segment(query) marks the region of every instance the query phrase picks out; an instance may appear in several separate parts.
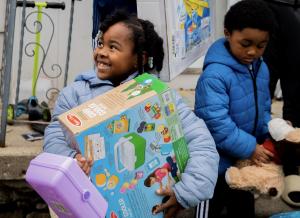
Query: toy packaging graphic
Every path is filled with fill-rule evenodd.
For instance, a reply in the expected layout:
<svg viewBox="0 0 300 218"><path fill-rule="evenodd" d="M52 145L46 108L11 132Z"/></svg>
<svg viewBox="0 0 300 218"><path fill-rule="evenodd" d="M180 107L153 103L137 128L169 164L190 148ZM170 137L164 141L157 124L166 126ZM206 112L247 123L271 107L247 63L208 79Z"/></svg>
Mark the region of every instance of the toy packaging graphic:
<svg viewBox="0 0 300 218"><path fill-rule="evenodd" d="M108 203L107 217L163 217L163 212L153 216L152 211L155 206L162 203L163 197L156 194L156 190L173 184L180 179L180 173L184 170L188 157L187 146L176 109L174 91L154 76L145 73L85 103L59 116L60 121L70 134L73 145L86 157L92 157L94 162L90 176L93 183Z"/></svg>

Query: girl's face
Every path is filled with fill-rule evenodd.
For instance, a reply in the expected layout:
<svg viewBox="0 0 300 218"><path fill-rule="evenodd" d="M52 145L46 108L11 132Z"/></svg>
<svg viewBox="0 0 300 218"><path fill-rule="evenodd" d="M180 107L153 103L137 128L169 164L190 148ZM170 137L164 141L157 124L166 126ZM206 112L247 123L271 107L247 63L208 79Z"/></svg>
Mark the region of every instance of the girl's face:
<svg viewBox="0 0 300 218"><path fill-rule="evenodd" d="M100 39L98 43L98 47L94 50L94 59L97 71L97 75L100 79L105 80L109 80L115 83L119 83L125 79L131 74L137 71L137 54L134 54L133 51L134 45L132 39L132 32L124 23L120 22L111 26L103 35Z"/></svg>
<svg viewBox="0 0 300 218"><path fill-rule="evenodd" d="M225 29L224 33L229 43L230 49L232 53L241 63L246 64L250 64L256 59L262 56L265 49L269 40L269 34L267 31L263 31L258 29L249 28L246 28L241 31L236 30L231 33L231 34Z"/></svg>

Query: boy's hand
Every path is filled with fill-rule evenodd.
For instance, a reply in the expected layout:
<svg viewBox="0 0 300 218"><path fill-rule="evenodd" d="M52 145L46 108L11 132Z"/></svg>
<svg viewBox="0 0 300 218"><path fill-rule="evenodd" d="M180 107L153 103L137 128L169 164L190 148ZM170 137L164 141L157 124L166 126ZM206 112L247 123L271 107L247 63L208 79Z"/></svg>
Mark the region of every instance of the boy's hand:
<svg viewBox="0 0 300 218"><path fill-rule="evenodd" d="M251 159L256 165L260 166L262 162L263 163L267 163L270 162L274 155L273 154L273 153L263 147L263 145L258 144L257 143L256 148L251 157Z"/></svg>
<svg viewBox="0 0 300 218"><path fill-rule="evenodd" d="M164 217L165 218L170 218L174 217L177 212L182 209L183 209L182 207L177 201L175 194L172 189L168 186L164 189L158 189L156 193L159 195L164 196L168 196L170 197L166 202L156 206L154 210L153 209L153 214L156 214L165 210Z"/></svg>
<svg viewBox="0 0 300 218"><path fill-rule="evenodd" d="M86 175L89 175L91 168L93 164L93 160L90 158L87 159L80 154L78 154L80 153L76 154L74 158L76 159L78 164L82 170L83 170Z"/></svg>

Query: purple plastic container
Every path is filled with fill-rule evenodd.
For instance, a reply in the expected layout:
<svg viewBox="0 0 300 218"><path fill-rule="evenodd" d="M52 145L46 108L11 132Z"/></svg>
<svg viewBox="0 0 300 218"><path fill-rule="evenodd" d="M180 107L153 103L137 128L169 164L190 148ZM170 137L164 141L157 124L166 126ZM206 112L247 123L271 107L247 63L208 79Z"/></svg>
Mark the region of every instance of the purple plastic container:
<svg viewBox="0 0 300 218"><path fill-rule="evenodd" d="M79 218L104 218L108 207L106 200L102 196L81 169L73 158L47 153L42 153L31 161L26 174L26 180L48 204L60 218L70 217Z"/></svg>

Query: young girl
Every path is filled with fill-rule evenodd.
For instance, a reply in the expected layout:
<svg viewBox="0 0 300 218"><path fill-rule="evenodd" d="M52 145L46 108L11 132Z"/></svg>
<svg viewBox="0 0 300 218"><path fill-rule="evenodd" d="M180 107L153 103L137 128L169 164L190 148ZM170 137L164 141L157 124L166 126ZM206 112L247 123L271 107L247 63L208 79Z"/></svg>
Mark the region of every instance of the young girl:
<svg viewBox="0 0 300 218"><path fill-rule="evenodd" d="M210 202L209 217L219 217L224 206L227 210L227 217L247 217L251 218L255 216L254 203L254 196L249 192L230 189L226 183L224 174L227 168L234 164L239 159L244 159L248 158L257 164L270 161L274 155L261 145L268 136L268 129L267 125L270 118L270 110L271 104L269 90L269 72L267 67L261 58L269 39L273 24L273 14L263 1L259 0L244 0L237 3L231 7L225 16L224 23L224 29L225 37L216 41L209 49L206 55L203 67L204 71L198 82L196 90L195 113L200 117L204 119L214 138L220 155L219 175L213 199Z"/></svg>
<svg viewBox="0 0 300 218"><path fill-rule="evenodd" d="M169 174L173 175L172 176L175 180L176 182L178 179L177 174L178 168L175 159L175 157L173 158L169 156L166 159L167 162L165 164L160 167L156 169L150 174L148 176L144 181L144 185L147 187L151 187L154 183L159 183L160 187L157 192L159 193L160 192L163 190L163 185L162 181L167 175L167 186L170 186L171 182L171 178Z"/></svg>
<svg viewBox="0 0 300 218"><path fill-rule="evenodd" d="M161 192L159 191L163 190L163 185L162 181L166 176L168 181L168 183L166 184L170 185L171 183L171 178L169 174L170 170L170 165L167 163L162 166L162 167L155 169L155 171L148 176L144 181L144 185L147 187L151 187L154 183L159 183L160 187L158 192Z"/></svg>
<svg viewBox="0 0 300 218"><path fill-rule="evenodd" d="M73 157L77 159L79 165L86 174L89 174L92 164L92 160L87 160L77 151L70 147L70 139L62 128L57 118L59 115L93 98L106 92L123 83L132 79L145 71L150 72L153 70L161 71L162 67L164 54L163 51L163 41L156 32L152 23L148 21L136 18L135 16L130 16L123 12L118 11L110 17L109 17L101 24L100 31L98 35L98 46L94 52L94 58L96 69L82 74L77 77L74 83L64 88L59 94L54 111L52 123L47 128L45 132L44 151ZM189 150L189 159L184 172L181 176L181 180L172 187L171 191L167 193L172 201L161 207L155 212L159 212L166 207L172 206L179 207L179 204L185 208L195 206L201 201L211 198L217 177L217 169L219 157L217 153L213 139L204 122L196 116L184 102L180 96L176 96L176 104Z"/></svg>

